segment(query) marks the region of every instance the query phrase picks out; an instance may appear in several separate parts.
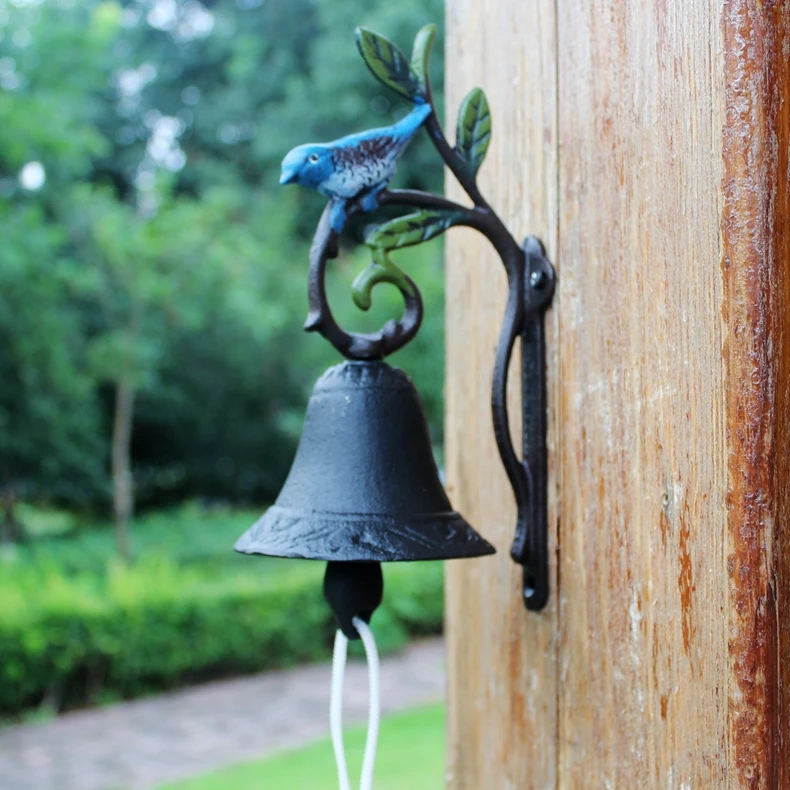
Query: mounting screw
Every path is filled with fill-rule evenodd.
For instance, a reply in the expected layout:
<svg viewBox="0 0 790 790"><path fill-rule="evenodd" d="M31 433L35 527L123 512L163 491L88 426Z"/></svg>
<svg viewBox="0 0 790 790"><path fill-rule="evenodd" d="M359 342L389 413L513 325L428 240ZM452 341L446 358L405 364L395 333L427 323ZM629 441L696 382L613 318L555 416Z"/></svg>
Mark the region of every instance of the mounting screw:
<svg viewBox="0 0 790 790"><path fill-rule="evenodd" d="M539 269L531 271L529 279L530 286L535 289L541 288L545 283L546 277L545 272Z"/></svg>

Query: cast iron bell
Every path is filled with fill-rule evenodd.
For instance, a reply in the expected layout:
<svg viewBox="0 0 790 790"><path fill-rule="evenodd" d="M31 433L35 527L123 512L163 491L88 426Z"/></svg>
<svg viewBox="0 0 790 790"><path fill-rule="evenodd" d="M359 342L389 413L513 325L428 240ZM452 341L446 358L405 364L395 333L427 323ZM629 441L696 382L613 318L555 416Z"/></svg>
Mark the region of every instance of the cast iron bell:
<svg viewBox="0 0 790 790"><path fill-rule="evenodd" d="M235 548L243 553L331 561L400 561L462 558L490 554L495 550L452 508L440 481L432 453L426 420L415 388L407 375L383 362L350 361L329 369L317 382L309 402L302 435L292 468L274 506L238 541Z"/></svg>
<svg viewBox="0 0 790 790"><path fill-rule="evenodd" d="M324 589L345 633L352 638L357 635L350 623L352 616L362 616L367 621L381 598L380 562L466 558L492 554L496 550L454 511L442 486L432 453L426 419L415 387L405 373L380 361L347 361L325 372L312 391L296 456L287 479L273 507L235 543L237 552L329 561Z"/></svg>

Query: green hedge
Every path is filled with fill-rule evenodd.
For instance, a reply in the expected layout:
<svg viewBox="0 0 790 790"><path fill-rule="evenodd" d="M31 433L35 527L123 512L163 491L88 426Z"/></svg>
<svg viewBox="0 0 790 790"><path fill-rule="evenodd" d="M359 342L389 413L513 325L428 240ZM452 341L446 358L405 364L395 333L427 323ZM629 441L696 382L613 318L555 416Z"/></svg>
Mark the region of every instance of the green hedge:
<svg viewBox="0 0 790 790"><path fill-rule="evenodd" d="M161 559L127 568L114 568L98 583L95 575L65 577L54 566L48 574L37 568L37 577L15 573L14 584L0 584L0 713L7 715L44 703L56 709L122 697L126 698L203 679L265 670L329 656L334 628L332 617L321 592L323 566L306 562L290 575L250 575L212 577ZM411 635L434 633L441 631L443 608L441 563L423 563L385 567L385 602L372 620L382 651L401 645Z"/></svg>

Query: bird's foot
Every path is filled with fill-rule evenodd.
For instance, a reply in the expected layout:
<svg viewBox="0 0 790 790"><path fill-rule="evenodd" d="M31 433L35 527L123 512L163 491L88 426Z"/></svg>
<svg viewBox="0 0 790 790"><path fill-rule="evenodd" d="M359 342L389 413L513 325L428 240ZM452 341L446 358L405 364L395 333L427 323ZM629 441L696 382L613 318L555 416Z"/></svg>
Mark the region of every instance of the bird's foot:
<svg viewBox="0 0 790 790"><path fill-rule="evenodd" d="M332 202L330 213L330 226L333 232L337 234L341 234L346 223L348 216L345 199L334 198Z"/></svg>
<svg viewBox="0 0 790 790"><path fill-rule="evenodd" d="M332 200L332 205L330 213L330 226L333 232L339 235L343 230L348 218L348 200L343 198L335 197ZM372 189L353 199L357 206L364 212L371 212L376 210L379 206L379 195L387 187L386 183L373 187Z"/></svg>
<svg viewBox="0 0 790 790"><path fill-rule="evenodd" d="M386 183L374 187L359 198L359 202L361 209L365 212L371 212L376 210L379 206L379 195L386 187Z"/></svg>

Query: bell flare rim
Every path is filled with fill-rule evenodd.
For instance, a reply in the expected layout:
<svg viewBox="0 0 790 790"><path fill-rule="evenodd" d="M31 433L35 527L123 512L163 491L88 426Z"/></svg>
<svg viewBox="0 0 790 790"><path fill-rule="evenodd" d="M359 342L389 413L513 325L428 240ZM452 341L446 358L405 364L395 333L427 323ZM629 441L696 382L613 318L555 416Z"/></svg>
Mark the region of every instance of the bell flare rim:
<svg viewBox="0 0 790 790"><path fill-rule="evenodd" d="M264 549L244 548L232 547L235 552L242 555L252 557L256 556L274 559L289 559L311 562L338 562L354 564L387 563L449 562L482 558L494 555L498 553L497 549L490 544L483 549L482 548L468 554L445 554L433 556L407 557L389 557L385 558L372 556L356 557L342 557L323 555L307 555L299 553L272 553Z"/></svg>
<svg viewBox="0 0 790 790"><path fill-rule="evenodd" d="M468 559L496 554L496 549L456 512L388 516L365 514L308 513L275 506L270 508L261 519L239 538L233 549L242 554L334 562L399 562Z"/></svg>

